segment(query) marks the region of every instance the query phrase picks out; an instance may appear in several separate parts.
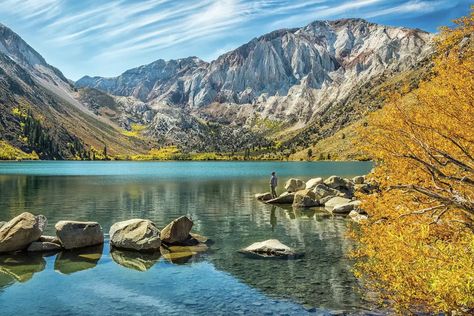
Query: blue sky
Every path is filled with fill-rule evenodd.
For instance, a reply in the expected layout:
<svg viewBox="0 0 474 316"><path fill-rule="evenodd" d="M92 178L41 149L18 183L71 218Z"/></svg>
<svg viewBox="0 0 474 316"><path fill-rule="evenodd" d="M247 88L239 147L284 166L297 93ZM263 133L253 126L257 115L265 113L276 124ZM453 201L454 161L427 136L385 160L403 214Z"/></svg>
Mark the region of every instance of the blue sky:
<svg viewBox="0 0 474 316"><path fill-rule="evenodd" d="M59 68L69 78L76 80L85 75L115 76L130 68L151 62L159 58L168 59L197 56L207 61L213 60L221 54L235 48L260 35L276 29L303 26L314 20L328 20L347 17L361 17L370 21L389 25L419 28L435 33L440 25L448 25L452 19L467 14L474 0L258 0L254 1L240 0L149 0L145 1L131 0L103 1L97 0L0 0L0 22L10 27L46 58L49 63Z"/></svg>

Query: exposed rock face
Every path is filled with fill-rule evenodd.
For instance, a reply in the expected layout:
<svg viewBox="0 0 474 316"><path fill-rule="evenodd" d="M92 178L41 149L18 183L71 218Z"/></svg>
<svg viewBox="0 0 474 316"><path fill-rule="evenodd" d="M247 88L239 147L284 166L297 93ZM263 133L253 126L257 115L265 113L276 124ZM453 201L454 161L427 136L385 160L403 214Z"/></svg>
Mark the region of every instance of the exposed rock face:
<svg viewBox="0 0 474 316"><path fill-rule="evenodd" d="M285 185L285 190L290 193L305 189L306 185L307 184L303 181L299 179L292 178L288 180Z"/></svg>
<svg viewBox="0 0 474 316"><path fill-rule="evenodd" d="M273 204L292 204L294 200L295 195L294 193L284 192L279 197L266 201L266 203Z"/></svg>
<svg viewBox="0 0 474 316"><path fill-rule="evenodd" d="M363 83L387 70L403 70L412 66L430 50L431 35L422 31L378 25L359 19L346 19L334 21L317 21L301 28L278 30L257 38L242 46L219 57L211 63L204 62L195 57L166 61L161 60L130 70L115 78L85 77L79 80L75 85L98 88L116 95L124 95L135 96L143 101L176 105L188 107L202 107L212 103L251 104L264 116L286 120L307 121L314 115L347 96L353 87Z"/></svg>
<svg viewBox="0 0 474 316"><path fill-rule="evenodd" d="M293 207L304 207L302 208L309 207L313 207L319 205L319 203L316 199L316 196L314 192L309 189L304 189L306 190L301 190L296 192L294 196Z"/></svg>
<svg viewBox="0 0 474 316"><path fill-rule="evenodd" d="M257 257L258 258L274 258L293 259L298 258L304 255L303 253L298 253L293 249L283 244L279 241L275 239L265 240L267 241L258 242L254 243L247 247L240 250L239 252Z"/></svg>
<svg viewBox="0 0 474 316"><path fill-rule="evenodd" d="M113 224L109 231L111 245L118 248L141 251L150 251L159 250L161 243L160 236L160 232L153 222L143 219L133 219L124 221Z"/></svg>
<svg viewBox="0 0 474 316"><path fill-rule="evenodd" d="M313 178L307 181L306 184L306 189L313 189L318 185L322 183L323 183L323 178L319 178L321 177L317 178Z"/></svg>
<svg viewBox="0 0 474 316"><path fill-rule="evenodd" d="M32 252L40 252L57 251L61 250L61 246L56 243L49 242L35 241L36 242L32 242L27 249L27 251Z"/></svg>
<svg viewBox="0 0 474 316"><path fill-rule="evenodd" d="M7 252L25 249L31 242L38 240L47 224L46 216L41 215L35 216L29 212L24 212L8 222L0 228L0 252Z"/></svg>
<svg viewBox="0 0 474 316"><path fill-rule="evenodd" d="M70 249L86 247L96 245L103 244L104 238L102 229L98 222L93 222L65 221L59 221L55 226L57 236L65 249Z"/></svg>
<svg viewBox="0 0 474 316"><path fill-rule="evenodd" d="M182 216L174 220L161 230L161 241L165 243L170 244L184 242L189 238L191 229L194 223L186 216Z"/></svg>

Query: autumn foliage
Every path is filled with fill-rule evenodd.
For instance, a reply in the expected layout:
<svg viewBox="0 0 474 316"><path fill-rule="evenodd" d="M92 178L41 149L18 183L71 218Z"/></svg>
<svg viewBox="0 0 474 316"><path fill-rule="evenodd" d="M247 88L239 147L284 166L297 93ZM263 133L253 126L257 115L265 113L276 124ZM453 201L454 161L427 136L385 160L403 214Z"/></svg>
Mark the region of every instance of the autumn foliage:
<svg viewBox="0 0 474 316"><path fill-rule="evenodd" d="M370 116L368 127L362 128L361 137L367 145L365 149L378 162L370 178L380 184L380 190L368 196L362 196L364 209L369 213L369 221L355 233L358 242L356 272L368 289L377 292L381 302L389 304L399 313L440 312L451 314L474 314L474 15L471 11L471 15L457 20L455 29L443 28L435 40L436 48L432 77L412 92L402 91L391 96L383 109Z"/></svg>

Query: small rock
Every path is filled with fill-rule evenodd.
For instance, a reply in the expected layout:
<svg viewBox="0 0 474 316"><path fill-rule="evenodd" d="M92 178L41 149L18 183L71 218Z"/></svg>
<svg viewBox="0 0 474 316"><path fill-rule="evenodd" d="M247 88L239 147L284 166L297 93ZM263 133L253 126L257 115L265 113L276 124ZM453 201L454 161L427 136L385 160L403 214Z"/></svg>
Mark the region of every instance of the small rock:
<svg viewBox="0 0 474 316"><path fill-rule="evenodd" d="M140 251L154 251L159 249L161 244L160 236L160 232L153 222L145 219L130 219L130 220L118 222L112 225L109 232L110 238L110 242L113 247L124 249Z"/></svg>
<svg viewBox="0 0 474 316"><path fill-rule="evenodd" d="M43 242L47 242L54 243L60 245L62 245L61 244L58 237L54 236L41 235L38 241Z"/></svg>
<svg viewBox="0 0 474 316"><path fill-rule="evenodd" d="M247 247L240 250L239 252L259 258L272 258L295 259L301 257L305 254L303 253L298 253L293 249L283 244L279 240L273 239L254 243Z"/></svg>
<svg viewBox="0 0 474 316"><path fill-rule="evenodd" d="M354 184L363 184L365 181L365 177L363 176L357 176L352 179L352 180Z"/></svg>
<svg viewBox="0 0 474 316"><path fill-rule="evenodd" d="M0 252L7 252L21 250L27 248L30 243L37 240L41 235L47 224L46 216L40 215L36 216L28 212L24 212L11 220L0 228Z"/></svg>
<svg viewBox="0 0 474 316"><path fill-rule="evenodd" d="M312 189L318 185L323 183L323 178L319 177L320 178L313 178L307 181L306 184L306 189Z"/></svg>
<svg viewBox="0 0 474 316"><path fill-rule="evenodd" d="M368 219L368 217L369 216L360 214L356 211L354 210L349 213L349 216L354 222L359 223Z"/></svg>
<svg viewBox="0 0 474 316"><path fill-rule="evenodd" d="M356 209L361 205L361 201L355 200L357 201L352 201L348 203L340 204L334 206L332 210L332 213L337 214L348 214L352 211Z"/></svg>
<svg viewBox="0 0 474 316"><path fill-rule="evenodd" d="M282 194L278 197L277 198L266 201L266 203L273 204L291 204L293 203L295 194L293 193L284 192L283 194Z"/></svg>
<svg viewBox="0 0 474 316"><path fill-rule="evenodd" d="M294 196L293 205L293 207L311 207L318 206L319 202L315 199L315 194L312 190L308 189L304 189L306 190L301 190L296 192Z"/></svg>
<svg viewBox="0 0 474 316"><path fill-rule="evenodd" d="M299 179L292 178L287 181L285 185L285 190L290 193L298 191L306 188L306 183L303 181Z"/></svg>
<svg viewBox="0 0 474 316"><path fill-rule="evenodd" d="M193 223L189 218L185 216L181 216L170 223L164 228L162 229L161 234L161 241L165 243L171 244L185 241L189 238L191 229L193 225Z"/></svg>
<svg viewBox="0 0 474 316"><path fill-rule="evenodd" d="M255 198L260 201L267 201L271 199L272 199L272 194L269 192L265 192L267 193L261 193L255 194Z"/></svg>
<svg viewBox="0 0 474 316"><path fill-rule="evenodd" d="M101 226L96 222L63 221L59 221L55 226L57 235L61 243L65 249L70 249L86 247L96 245L103 244L104 238Z"/></svg>
<svg viewBox="0 0 474 316"><path fill-rule="evenodd" d="M56 243L49 242L35 241L34 243L33 241L27 249L27 251L32 252L40 252L57 251L61 250L61 246Z"/></svg>

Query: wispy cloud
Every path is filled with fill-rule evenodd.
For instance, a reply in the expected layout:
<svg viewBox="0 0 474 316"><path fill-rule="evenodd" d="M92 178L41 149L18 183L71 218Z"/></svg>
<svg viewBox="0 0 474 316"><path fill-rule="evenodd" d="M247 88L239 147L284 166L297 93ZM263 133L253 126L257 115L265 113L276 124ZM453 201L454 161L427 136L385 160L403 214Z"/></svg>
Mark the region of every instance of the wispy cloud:
<svg viewBox="0 0 474 316"><path fill-rule="evenodd" d="M143 63L160 57L173 58L180 54L217 57L224 47L234 47L266 32L279 28L303 26L310 22L320 19L333 19L345 17L359 17L396 23L401 18L416 17L444 10L453 10L465 5L467 11L472 0L198 0L141 0L123 0L107 1L85 0L0 0L0 22L6 23L21 34L27 34L30 44L60 61L59 68L63 62L66 68L75 69L73 76L83 71L89 72L94 67L112 72L122 70L130 62L134 61ZM433 25L432 30L441 24L440 20L425 22L421 18L416 25ZM75 56L76 66L66 62L71 58L64 52Z"/></svg>

